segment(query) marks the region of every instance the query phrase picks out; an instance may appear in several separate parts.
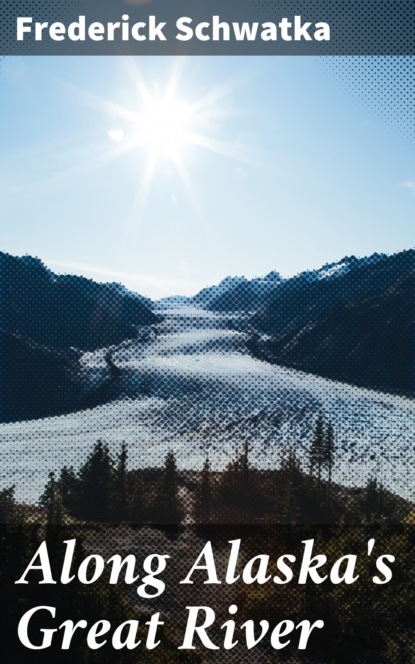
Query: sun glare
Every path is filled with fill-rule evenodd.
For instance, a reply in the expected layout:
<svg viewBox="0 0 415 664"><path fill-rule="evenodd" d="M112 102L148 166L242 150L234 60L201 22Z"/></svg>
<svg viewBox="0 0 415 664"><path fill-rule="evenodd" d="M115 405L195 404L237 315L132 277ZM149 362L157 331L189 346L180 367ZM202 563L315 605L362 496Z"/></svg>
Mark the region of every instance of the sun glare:
<svg viewBox="0 0 415 664"><path fill-rule="evenodd" d="M161 166L168 163L179 176L188 194L195 200L196 187L191 177L197 157L196 152L207 151L239 161L245 161L244 148L234 141L227 141L220 137L227 130L226 123L229 112L226 108L231 88L227 85L207 89L203 94L199 79L191 86L189 72L184 76L183 62L177 62L162 85L156 78L145 80L139 67L131 59L124 60L126 77L120 96L123 100L117 102L115 97L104 99L89 95L90 101L106 114L110 126L107 130L107 137L112 146L102 157L106 160L127 155L131 158L137 157L138 173L137 192L134 210L142 209L156 177L163 177L164 170Z"/></svg>
<svg viewBox="0 0 415 664"><path fill-rule="evenodd" d="M141 128L143 143L147 145L151 151L155 152L158 158L172 159L174 161L180 158L182 151L193 141L190 133L192 120L192 110L190 105L184 101L178 98L167 98L152 101L141 116Z"/></svg>

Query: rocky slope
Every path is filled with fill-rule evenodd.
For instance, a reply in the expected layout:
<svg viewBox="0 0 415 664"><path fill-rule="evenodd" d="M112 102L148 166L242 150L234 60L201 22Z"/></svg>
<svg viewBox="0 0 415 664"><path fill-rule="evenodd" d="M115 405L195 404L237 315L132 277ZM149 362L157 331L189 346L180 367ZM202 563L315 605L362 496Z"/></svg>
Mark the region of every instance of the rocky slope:
<svg viewBox="0 0 415 664"><path fill-rule="evenodd" d="M28 256L16 257L0 252L0 269L1 281L0 302L2 313L1 325L5 330L25 336L36 342L51 348L62 349L73 347L83 350L93 350L97 348L117 344L127 338L135 338L138 326L156 323L159 319L151 310L151 302L127 290L119 284L101 284L85 278L72 275L56 275L45 267L39 259Z"/></svg>
<svg viewBox="0 0 415 664"><path fill-rule="evenodd" d="M19 258L0 252L0 312L0 385L2 397L0 401L0 421L4 422L55 415L96 403L103 399L102 384L96 397L86 387L80 359L83 352L118 344L127 339L137 338L139 327L157 323L161 318L152 312L150 302L117 284L100 284L87 279L70 275L56 275L45 267L38 259L27 256Z"/></svg>
<svg viewBox="0 0 415 664"><path fill-rule="evenodd" d="M218 284L204 289L197 294L193 299L193 303L204 308L219 312L242 312L255 310L261 304L277 285L281 283L282 279L278 272L274 271L263 277L259 277L249 280L244 277L227 277Z"/></svg>
<svg viewBox="0 0 415 664"><path fill-rule="evenodd" d="M412 394L414 389L415 331L414 326L415 252L411 250L390 256L375 255L367 259L349 258L318 273L306 273L286 281L273 291L267 301L251 320L258 333L251 340L250 347L258 356L278 364L367 387Z"/></svg>

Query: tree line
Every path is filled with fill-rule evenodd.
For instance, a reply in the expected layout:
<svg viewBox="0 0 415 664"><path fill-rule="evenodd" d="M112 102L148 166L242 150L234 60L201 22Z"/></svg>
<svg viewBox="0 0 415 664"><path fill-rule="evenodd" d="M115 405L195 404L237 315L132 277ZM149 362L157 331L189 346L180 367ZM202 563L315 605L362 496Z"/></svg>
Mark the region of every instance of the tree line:
<svg viewBox="0 0 415 664"><path fill-rule="evenodd" d="M179 473L173 451L168 453L162 468L128 470L128 450L124 443L115 458L101 439L96 443L86 461L77 472L71 467L63 467L58 476L52 471L39 502L44 509L48 524L60 525L73 519L86 522L148 524L177 526L184 522L200 524L257 522L282 523L337 523L341 521L357 523L400 522L408 511L408 504L384 489L375 477L370 478L363 489L349 489L333 483L333 471L336 461L337 442L333 424L320 413L316 417L305 460L301 461L294 446L286 448L281 455L279 467L273 470L260 470L251 463L249 442L245 441L242 453L221 472L213 471L207 458L201 471L191 474ZM19 518L13 487L0 492L0 522L7 523Z"/></svg>
<svg viewBox="0 0 415 664"><path fill-rule="evenodd" d="M164 468L153 477L148 473L137 471L127 472L127 448L124 442L116 459L111 456L108 446L100 440L95 445L85 464L76 473L73 468L64 467L58 477L52 471L39 504L47 510L48 523L59 524L69 517L84 521L108 522L153 523L169 525L177 525L182 521L183 513L179 495L177 466L173 452L169 452L165 461Z"/></svg>

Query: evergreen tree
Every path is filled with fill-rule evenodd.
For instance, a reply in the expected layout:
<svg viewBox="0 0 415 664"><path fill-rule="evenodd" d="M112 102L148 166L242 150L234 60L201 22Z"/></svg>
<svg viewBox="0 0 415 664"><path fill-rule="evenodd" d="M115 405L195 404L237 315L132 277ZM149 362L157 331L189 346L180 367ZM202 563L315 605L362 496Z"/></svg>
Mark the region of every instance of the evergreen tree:
<svg viewBox="0 0 415 664"><path fill-rule="evenodd" d="M324 450L323 457L324 466L327 468L329 485L331 485L332 477L332 470L334 465L335 457L335 438L333 426L331 420L327 426L326 431L324 435Z"/></svg>
<svg viewBox="0 0 415 664"><path fill-rule="evenodd" d="M175 458L173 452L169 452L166 458L159 485L157 490L153 507L152 521L161 525L176 525L180 524L182 517L182 511L179 498L178 485L178 476Z"/></svg>
<svg viewBox="0 0 415 664"><path fill-rule="evenodd" d="M98 441L93 450L91 455L85 464L81 469L79 475L79 486L80 490L79 513L80 518L102 522L110 521L111 505L113 496L114 480L114 466L109 451L108 446Z"/></svg>
<svg viewBox="0 0 415 664"><path fill-rule="evenodd" d="M240 507L247 504L250 500L252 489L252 473L249 462L249 445L246 439L241 456L237 458L233 463L232 461L222 474L221 479L220 493L223 500L228 503Z"/></svg>
<svg viewBox="0 0 415 664"><path fill-rule="evenodd" d="M65 466L61 472L59 480L59 486L63 505L68 512L73 515L77 514L79 509L80 487L80 482L72 467L68 468Z"/></svg>
<svg viewBox="0 0 415 664"><path fill-rule="evenodd" d="M363 498L361 501L361 508L364 518L367 523L379 523L385 515L386 511L386 507L385 492L381 485L379 485L376 478L370 478L364 492Z"/></svg>
<svg viewBox="0 0 415 664"><path fill-rule="evenodd" d="M242 495L246 497L249 495L250 485L250 478L249 455L249 445L247 439L244 444L244 451L242 455L240 460L241 480L241 489Z"/></svg>
<svg viewBox="0 0 415 664"><path fill-rule="evenodd" d="M211 519L212 498L211 477L211 472L209 460L206 458L203 468L200 481L196 492L195 503L195 514L197 522L202 524L209 523Z"/></svg>
<svg viewBox="0 0 415 664"><path fill-rule="evenodd" d="M126 444L123 441L121 451L118 457L118 463L115 471L114 488L113 519L119 523L126 520L128 508L127 503L127 457L128 457Z"/></svg>
<svg viewBox="0 0 415 664"><path fill-rule="evenodd" d="M321 413L319 413L316 422L311 444L309 456L310 469L310 473L313 477L317 473L318 484L320 485L322 468L324 463L324 444L325 446L324 425L323 418Z"/></svg>
<svg viewBox="0 0 415 664"><path fill-rule="evenodd" d="M284 521L291 524L295 523L299 517L298 494L299 490L302 484L302 475L301 466L294 448L290 447L286 453L284 453L281 459L281 473L280 477L286 497L282 497L282 508L281 515Z"/></svg>
<svg viewBox="0 0 415 664"><path fill-rule="evenodd" d="M64 511L59 484L56 480L55 473L51 472L49 475L49 479L44 492L40 499L40 504L47 509L47 525L61 525L64 517Z"/></svg>
<svg viewBox="0 0 415 664"><path fill-rule="evenodd" d="M249 514L245 518L252 518L252 514L258 515L266 509L270 508L270 497L265 495L261 481L261 473L250 465L249 456L249 446L248 441L245 441L242 455L233 462L231 462L220 476L215 494L215 505L221 505L221 509L229 509L229 507Z"/></svg>
<svg viewBox="0 0 415 664"><path fill-rule="evenodd" d="M148 514L148 498L146 502L147 493L145 483L141 477L137 476L137 472L128 477L128 494L127 517L130 522L134 524L141 524L145 522Z"/></svg>
<svg viewBox="0 0 415 664"><path fill-rule="evenodd" d="M15 520L17 511L14 492L15 492L15 485L7 489L3 489L0 493L0 524L10 524Z"/></svg>

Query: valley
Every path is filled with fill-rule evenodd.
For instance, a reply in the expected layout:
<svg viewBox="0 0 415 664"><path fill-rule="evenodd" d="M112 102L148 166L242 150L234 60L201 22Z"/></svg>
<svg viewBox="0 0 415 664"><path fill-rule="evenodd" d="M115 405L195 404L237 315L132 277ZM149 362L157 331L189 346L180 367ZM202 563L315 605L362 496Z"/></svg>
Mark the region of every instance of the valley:
<svg viewBox="0 0 415 664"><path fill-rule="evenodd" d="M95 408L42 419L1 424L0 429L0 486L16 485L16 496L23 503L37 502L51 470L59 471L63 465L79 467L97 440L102 439L116 455L123 440L128 444L130 468L161 466L169 449L174 451L179 469L200 469L208 455L213 469L222 469L239 454L247 440L252 465L262 468L278 467L283 450L295 445L299 458L305 462L316 417L320 411L333 422L336 436L336 461L333 471L333 480L346 486L362 486L373 474L387 488L408 499L413 499L415 449L413 438L415 403L409 398L358 387L264 362L252 356L247 347L248 334L242 331L241 314L233 312L222 313L204 310L188 303L181 306L162 309L164 318L143 338L127 341L110 348L111 362L117 369L117 378L113 382L109 401ZM83 353L80 362L87 381L96 388L108 379L108 348Z"/></svg>

